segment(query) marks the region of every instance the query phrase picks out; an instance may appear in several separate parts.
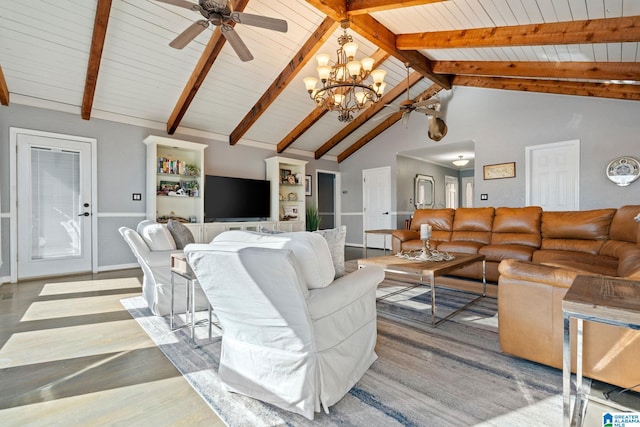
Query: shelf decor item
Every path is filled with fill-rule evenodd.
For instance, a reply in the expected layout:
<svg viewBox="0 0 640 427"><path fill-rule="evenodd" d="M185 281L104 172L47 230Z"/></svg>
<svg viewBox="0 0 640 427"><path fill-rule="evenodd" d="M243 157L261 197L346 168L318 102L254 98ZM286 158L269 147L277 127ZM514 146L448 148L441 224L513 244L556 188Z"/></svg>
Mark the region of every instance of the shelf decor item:
<svg viewBox="0 0 640 427"><path fill-rule="evenodd" d="M484 178L485 180L498 179L508 178L512 178L516 176L515 167L515 162L506 163L487 165L483 165Z"/></svg>

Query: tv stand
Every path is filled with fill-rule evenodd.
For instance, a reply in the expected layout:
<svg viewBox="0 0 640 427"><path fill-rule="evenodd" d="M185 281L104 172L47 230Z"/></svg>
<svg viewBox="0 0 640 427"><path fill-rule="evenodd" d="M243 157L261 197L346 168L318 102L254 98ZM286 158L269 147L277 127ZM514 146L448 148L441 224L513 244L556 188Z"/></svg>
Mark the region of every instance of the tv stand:
<svg viewBox="0 0 640 427"><path fill-rule="evenodd" d="M192 231L195 236L201 236L198 242L208 243L219 234L225 231L234 230L243 230L257 232L268 232L279 231L283 232L304 231L304 223L297 221L269 221L271 220L257 221L235 221L231 222L227 221L208 222L199 224L186 224Z"/></svg>

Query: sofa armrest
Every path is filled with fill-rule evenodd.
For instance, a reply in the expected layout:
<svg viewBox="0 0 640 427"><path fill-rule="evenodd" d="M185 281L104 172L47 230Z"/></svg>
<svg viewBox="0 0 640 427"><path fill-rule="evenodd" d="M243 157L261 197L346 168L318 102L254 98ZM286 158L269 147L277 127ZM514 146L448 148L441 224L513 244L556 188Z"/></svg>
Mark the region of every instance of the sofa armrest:
<svg viewBox="0 0 640 427"><path fill-rule="evenodd" d="M418 231L412 230L394 230L392 233L393 239L397 239L401 242L418 239L420 238L420 235Z"/></svg>
<svg viewBox="0 0 640 427"><path fill-rule="evenodd" d="M532 282L542 283L553 286L562 287L570 287L575 278L580 273L572 271L557 267L512 259L508 259L500 262L498 269L500 273L500 277Z"/></svg>
<svg viewBox="0 0 640 427"><path fill-rule="evenodd" d="M319 319L327 316L351 304L369 292L374 291L378 287L376 286L384 280L384 272L382 268L375 266L367 266L369 267L359 269L335 280L328 286L324 288L310 290L307 300L308 307L310 315L313 320Z"/></svg>

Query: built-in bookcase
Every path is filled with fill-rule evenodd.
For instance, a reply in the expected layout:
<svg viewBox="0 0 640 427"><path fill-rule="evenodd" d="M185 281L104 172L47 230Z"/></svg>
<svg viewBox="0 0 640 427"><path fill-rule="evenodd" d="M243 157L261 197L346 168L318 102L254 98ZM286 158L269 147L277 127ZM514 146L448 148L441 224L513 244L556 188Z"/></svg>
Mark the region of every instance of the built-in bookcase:
<svg viewBox="0 0 640 427"><path fill-rule="evenodd" d="M149 136L143 142L147 145L147 187L146 210L147 218L166 223L171 217L185 222L198 224L203 222L204 218L203 178L204 154L205 144L201 144L156 136Z"/></svg>

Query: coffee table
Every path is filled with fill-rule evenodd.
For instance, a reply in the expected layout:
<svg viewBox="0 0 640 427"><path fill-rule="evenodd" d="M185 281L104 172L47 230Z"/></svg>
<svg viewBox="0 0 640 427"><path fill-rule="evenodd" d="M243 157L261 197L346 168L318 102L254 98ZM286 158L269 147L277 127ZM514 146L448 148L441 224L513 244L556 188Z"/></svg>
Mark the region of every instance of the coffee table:
<svg viewBox="0 0 640 427"><path fill-rule="evenodd" d="M404 259L393 255L367 258L358 260L358 268L369 266L378 266L383 268L385 272L416 276L419 280L419 284L415 286L411 286L383 297L384 298L397 294L421 285L430 285L431 297L431 325L434 327L456 315L481 299L486 296L486 265L484 255L474 254L451 253L455 257L451 260L445 261L419 261ZM460 268L474 263L482 260L482 294L474 294L478 296L468 303L443 318L436 320L435 311L436 307L435 278L441 276L445 275ZM428 279L428 283L424 282Z"/></svg>

